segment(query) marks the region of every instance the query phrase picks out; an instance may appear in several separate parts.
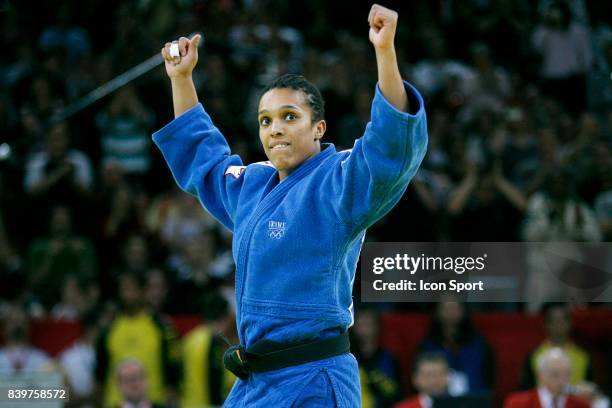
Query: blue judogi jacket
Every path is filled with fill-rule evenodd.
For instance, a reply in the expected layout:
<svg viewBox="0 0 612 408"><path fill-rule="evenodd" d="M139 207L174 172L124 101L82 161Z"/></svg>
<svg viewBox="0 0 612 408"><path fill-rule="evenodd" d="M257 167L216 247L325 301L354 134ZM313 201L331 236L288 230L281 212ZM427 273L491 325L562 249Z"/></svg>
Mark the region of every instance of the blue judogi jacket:
<svg viewBox="0 0 612 408"><path fill-rule="evenodd" d="M275 342L290 342L314 340L340 334L353 323L351 294L358 258L366 229L388 212L400 199L425 155L427 143L426 116L422 97L415 88L405 82L413 114L399 111L386 100L377 85L371 111L371 120L362 136L350 150L338 152L332 144L323 144L321 152L303 163L279 183L278 173L270 162L262 162L244 166L239 156L232 155L227 142L199 103L153 135L179 186L199 199L204 207L220 222L233 232L233 254L236 267L236 318L241 344L247 347L264 338ZM239 403L249 407L274 403L269 381L260 401L256 399L256 384L251 384L249 391L233 389L232 394L244 395ZM243 388L268 374L260 372L247 381L238 381L235 388ZM350 384L356 377L358 393L359 375L356 364L349 362ZM305 367L299 366L281 370L287 379ZM245 403L247 393L252 401ZM341 374L341 364L335 364ZM331 359L343 360L342 355Z"/></svg>

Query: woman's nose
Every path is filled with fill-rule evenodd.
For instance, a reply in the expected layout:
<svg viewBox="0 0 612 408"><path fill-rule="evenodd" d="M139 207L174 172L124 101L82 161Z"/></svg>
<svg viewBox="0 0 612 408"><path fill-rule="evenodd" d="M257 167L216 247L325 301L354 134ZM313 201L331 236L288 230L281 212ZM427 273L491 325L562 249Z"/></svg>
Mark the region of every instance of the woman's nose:
<svg viewBox="0 0 612 408"><path fill-rule="evenodd" d="M270 133L272 136L285 134L284 133L284 128L281 122L282 121L274 120L271 125L270 128Z"/></svg>

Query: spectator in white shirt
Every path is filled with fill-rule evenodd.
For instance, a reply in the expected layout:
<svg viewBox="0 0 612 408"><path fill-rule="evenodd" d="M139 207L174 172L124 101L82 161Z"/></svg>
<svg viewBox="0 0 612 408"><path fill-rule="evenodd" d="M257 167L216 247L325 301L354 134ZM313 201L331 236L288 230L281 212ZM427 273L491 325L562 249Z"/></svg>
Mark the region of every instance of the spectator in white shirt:
<svg viewBox="0 0 612 408"><path fill-rule="evenodd" d="M47 354L43 351L32 346L29 339L29 319L24 309L17 305L10 305L5 309L3 317L5 345L0 350L0 378L14 378L23 375L27 375L43 373L47 370L52 370L52 362Z"/></svg>
<svg viewBox="0 0 612 408"><path fill-rule="evenodd" d="M543 56L540 71L543 90L555 99L561 102L570 113L576 114L582 112L586 105L586 87L585 76L591 67L592 59L592 53L587 29L573 20L568 5L562 1L558 1L551 4L541 23L535 29L532 35L532 44L536 52Z"/></svg>

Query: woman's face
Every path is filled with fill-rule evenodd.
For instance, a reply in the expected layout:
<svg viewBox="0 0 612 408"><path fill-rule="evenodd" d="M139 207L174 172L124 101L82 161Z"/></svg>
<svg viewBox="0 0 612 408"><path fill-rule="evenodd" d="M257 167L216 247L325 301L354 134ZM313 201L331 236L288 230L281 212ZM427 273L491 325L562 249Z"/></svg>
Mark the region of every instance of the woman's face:
<svg viewBox="0 0 612 408"><path fill-rule="evenodd" d="M296 168L306 160L320 152L320 139L325 131L325 124L323 120L312 124L312 112L310 106L306 103L304 92L288 88L276 88L268 91L260 99L258 116L259 126L259 135L266 155L278 171L280 180L286 177Z"/></svg>

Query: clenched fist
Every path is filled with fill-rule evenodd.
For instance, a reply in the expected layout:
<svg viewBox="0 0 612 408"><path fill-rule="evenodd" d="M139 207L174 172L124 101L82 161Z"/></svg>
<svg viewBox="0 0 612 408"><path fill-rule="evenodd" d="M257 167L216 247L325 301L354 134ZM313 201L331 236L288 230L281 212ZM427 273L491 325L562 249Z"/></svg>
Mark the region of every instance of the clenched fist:
<svg viewBox="0 0 612 408"><path fill-rule="evenodd" d="M178 41L178 44L180 56L176 57L172 57L170 54L170 49L171 43L166 43L161 52L165 62L166 72L171 79L190 76L198 60L198 52L197 48L201 38L201 34L197 34L191 39L182 36Z"/></svg>
<svg viewBox="0 0 612 408"><path fill-rule="evenodd" d="M389 49L393 47L398 18L398 13L379 5L374 4L371 8L368 18L368 22L370 26L369 34L369 38L376 49Z"/></svg>

